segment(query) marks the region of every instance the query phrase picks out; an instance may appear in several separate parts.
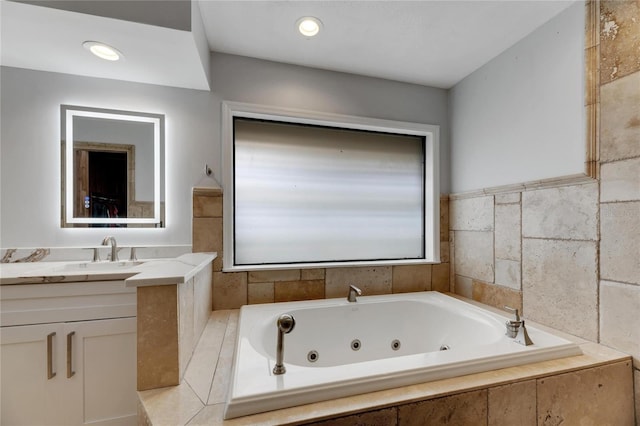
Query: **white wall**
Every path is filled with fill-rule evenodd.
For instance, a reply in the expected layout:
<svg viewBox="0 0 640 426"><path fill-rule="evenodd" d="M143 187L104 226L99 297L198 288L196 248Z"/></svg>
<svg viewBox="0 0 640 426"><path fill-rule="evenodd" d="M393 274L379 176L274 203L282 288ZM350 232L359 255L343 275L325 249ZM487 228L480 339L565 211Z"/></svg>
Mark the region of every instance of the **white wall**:
<svg viewBox="0 0 640 426"><path fill-rule="evenodd" d="M521 41L467 77L450 91L451 155L451 189L453 193L580 173L584 172L585 150L584 87L584 3L579 1Z"/></svg>
<svg viewBox="0 0 640 426"><path fill-rule="evenodd" d="M213 91L208 92L2 67L0 71L1 102L0 123L0 247L54 247L98 245L107 232L114 235L120 244L191 244L191 189L203 176L204 163L209 163L219 181L221 176L220 116L222 99L346 114L441 125L442 181L443 193L448 190L447 111L447 91L372 78L332 72L214 53L211 64ZM166 114L166 229L83 229L60 228L60 104L76 105Z"/></svg>

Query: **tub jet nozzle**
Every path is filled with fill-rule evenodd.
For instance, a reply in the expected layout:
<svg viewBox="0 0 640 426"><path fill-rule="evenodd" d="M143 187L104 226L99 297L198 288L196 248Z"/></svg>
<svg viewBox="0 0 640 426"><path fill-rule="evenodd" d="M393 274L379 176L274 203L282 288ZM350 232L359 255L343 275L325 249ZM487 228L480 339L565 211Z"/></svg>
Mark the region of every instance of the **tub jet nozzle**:
<svg viewBox="0 0 640 426"><path fill-rule="evenodd" d="M295 325L295 320L293 316L289 314L281 314L277 321L278 336L277 339L277 350L276 363L273 370L273 374L278 375L284 374L287 371L283 363L284 349L284 334L288 334L294 329Z"/></svg>

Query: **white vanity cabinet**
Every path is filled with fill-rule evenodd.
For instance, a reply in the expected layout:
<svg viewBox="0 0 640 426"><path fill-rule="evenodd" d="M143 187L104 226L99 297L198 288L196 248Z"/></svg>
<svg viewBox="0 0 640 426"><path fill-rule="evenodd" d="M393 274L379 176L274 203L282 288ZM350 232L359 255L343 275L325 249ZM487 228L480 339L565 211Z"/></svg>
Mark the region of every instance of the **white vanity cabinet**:
<svg viewBox="0 0 640 426"><path fill-rule="evenodd" d="M136 388L136 289L126 288L123 281L88 281L73 283L13 285L2 286L0 290L0 387L1 406L0 421L1 425L135 425L137 405Z"/></svg>

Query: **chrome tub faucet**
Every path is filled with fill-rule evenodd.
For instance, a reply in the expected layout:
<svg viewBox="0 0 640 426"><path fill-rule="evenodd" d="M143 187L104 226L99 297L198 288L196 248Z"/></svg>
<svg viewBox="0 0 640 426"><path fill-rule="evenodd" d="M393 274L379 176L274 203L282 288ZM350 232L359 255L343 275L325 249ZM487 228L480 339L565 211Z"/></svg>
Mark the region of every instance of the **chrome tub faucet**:
<svg viewBox="0 0 640 426"><path fill-rule="evenodd" d="M532 345L533 343L529 336L526 328L524 319L521 319L518 309L513 308L506 306L504 306L505 309L511 312L515 313L515 320L509 320L505 323L506 327L506 333L505 333L508 337L513 338L515 342L520 344L526 346Z"/></svg>
<svg viewBox="0 0 640 426"><path fill-rule="evenodd" d="M515 314L515 320L510 320L505 323L506 327L506 335L511 338L515 338L517 334L519 328L522 323L519 313L518 309L507 306L503 306L506 310Z"/></svg>
<svg viewBox="0 0 640 426"><path fill-rule="evenodd" d="M362 291L357 287L353 285L350 285L348 297L347 298L348 302L354 303L357 302L357 296L358 296L362 295Z"/></svg>
<svg viewBox="0 0 640 426"><path fill-rule="evenodd" d="M112 236L107 236L103 239L102 244L103 246L107 246L111 243L111 256L110 261L114 262L119 260L118 259L118 255L117 244L116 239Z"/></svg>

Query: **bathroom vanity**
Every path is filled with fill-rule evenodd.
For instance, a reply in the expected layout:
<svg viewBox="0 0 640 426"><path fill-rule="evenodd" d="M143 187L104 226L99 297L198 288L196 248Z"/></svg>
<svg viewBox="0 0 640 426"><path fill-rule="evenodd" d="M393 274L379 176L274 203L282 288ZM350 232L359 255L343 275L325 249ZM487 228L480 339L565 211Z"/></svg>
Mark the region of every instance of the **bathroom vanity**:
<svg viewBox="0 0 640 426"><path fill-rule="evenodd" d="M39 262L28 264L0 264L0 305L1 407L1 424L56 425L133 425L137 423L137 387L139 334L137 286L182 285L213 260L214 255L188 254L172 259L126 262Z"/></svg>
<svg viewBox="0 0 640 426"><path fill-rule="evenodd" d="M110 281L93 281L46 284L7 285L2 287L1 304L2 309L0 334L2 365L2 424L130 424L135 424L136 412L136 289L126 287L123 280Z"/></svg>

